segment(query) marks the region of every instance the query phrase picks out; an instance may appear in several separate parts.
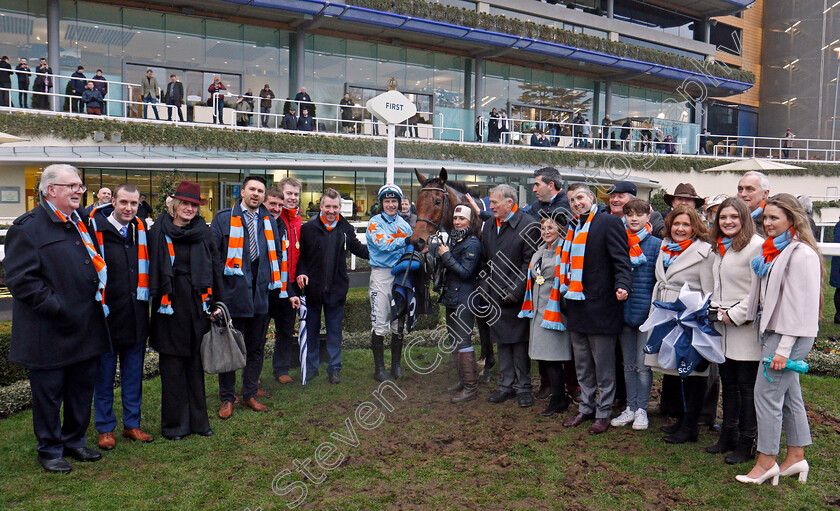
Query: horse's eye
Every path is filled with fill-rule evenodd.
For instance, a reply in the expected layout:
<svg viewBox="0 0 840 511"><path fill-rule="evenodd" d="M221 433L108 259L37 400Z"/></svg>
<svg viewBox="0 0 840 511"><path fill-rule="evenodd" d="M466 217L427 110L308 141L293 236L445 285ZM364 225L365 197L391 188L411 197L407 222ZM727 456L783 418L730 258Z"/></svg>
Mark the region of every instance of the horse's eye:
<svg viewBox="0 0 840 511"><path fill-rule="evenodd" d="M437 206L441 205L441 201L442 202L440 199L436 199L434 205Z"/></svg>

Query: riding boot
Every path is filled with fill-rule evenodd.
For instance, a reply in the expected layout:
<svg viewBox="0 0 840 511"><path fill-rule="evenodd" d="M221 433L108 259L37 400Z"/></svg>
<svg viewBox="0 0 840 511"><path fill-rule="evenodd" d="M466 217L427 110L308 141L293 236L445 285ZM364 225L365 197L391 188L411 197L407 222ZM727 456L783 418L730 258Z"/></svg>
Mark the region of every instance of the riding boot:
<svg viewBox="0 0 840 511"><path fill-rule="evenodd" d="M477 389L478 385L477 369L476 364L475 351L459 352L459 367L463 382L463 390L451 398L451 403L457 403L469 401L477 399L478 395Z"/></svg>
<svg viewBox="0 0 840 511"><path fill-rule="evenodd" d="M456 382L445 389L449 392L460 392L464 387L459 359L459 353L456 348L451 354L451 359L458 378L457 382Z"/></svg>
<svg viewBox="0 0 840 511"><path fill-rule="evenodd" d="M374 379L381 382L386 381L391 381L386 371L384 361L384 337L376 334L377 333L371 333L371 348L373 353L375 370L374 368Z"/></svg>
<svg viewBox="0 0 840 511"><path fill-rule="evenodd" d="M396 334L392 333L391 340L391 374L394 379L402 379L401 361L403 334Z"/></svg>
<svg viewBox="0 0 840 511"><path fill-rule="evenodd" d="M742 413L740 425L740 436L733 452L724 459L727 464L734 464L743 463L754 458L756 454L757 416L754 401L754 384L751 380L740 382L739 387L741 398L741 407Z"/></svg>

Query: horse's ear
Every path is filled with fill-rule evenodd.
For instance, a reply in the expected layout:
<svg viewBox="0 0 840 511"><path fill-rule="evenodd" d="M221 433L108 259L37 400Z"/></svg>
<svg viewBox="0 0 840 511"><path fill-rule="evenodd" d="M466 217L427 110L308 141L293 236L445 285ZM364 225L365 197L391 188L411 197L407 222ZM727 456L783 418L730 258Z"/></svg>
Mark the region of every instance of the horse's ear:
<svg viewBox="0 0 840 511"><path fill-rule="evenodd" d="M439 176L440 182L441 180L441 185L445 184L448 178L448 174L445 168L442 167Z"/></svg>
<svg viewBox="0 0 840 511"><path fill-rule="evenodd" d="M421 185L422 186L426 184L427 178L425 177L415 168L415 173L419 182Z"/></svg>

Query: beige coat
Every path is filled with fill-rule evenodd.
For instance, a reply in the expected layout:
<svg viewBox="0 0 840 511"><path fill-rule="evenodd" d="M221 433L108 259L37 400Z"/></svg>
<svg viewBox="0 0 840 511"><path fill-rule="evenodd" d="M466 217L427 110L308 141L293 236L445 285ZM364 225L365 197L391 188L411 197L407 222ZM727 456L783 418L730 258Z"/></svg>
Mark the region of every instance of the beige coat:
<svg viewBox="0 0 840 511"><path fill-rule="evenodd" d="M716 284L713 275L712 266L714 258L711 245L707 242L696 240L671 264L666 273L661 252L656 262L655 274L657 281L652 292L652 301L659 300L665 302L673 302L677 300L683 284L687 283L692 291L698 291L705 294L714 292ZM658 363L658 354L645 354L645 363L654 370L667 374L678 375L676 370L662 368ZM692 372L692 376L708 376L708 370L700 372L696 371ZM670 240L665 239L662 245L666 245Z"/></svg>
<svg viewBox="0 0 840 511"><path fill-rule="evenodd" d="M764 239L755 234L747 245L741 251L728 250L723 258L718 254L714 254L713 267L713 274L717 284L711 298L712 305L725 309L733 325L727 325L722 322L714 323L715 328L721 333L726 359L746 361L758 361L761 357L757 331L752 321L747 320L747 304L753 279L757 279L750 265L752 259L760 255Z"/></svg>
<svg viewBox="0 0 840 511"><path fill-rule="evenodd" d="M819 316L821 288L820 256L806 244L793 240L777 257L768 275L761 279L754 279L752 285L747 307L747 320L755 320L761 300L761 288L764 288L764 294L759 332L771 331L784 336L803 337L816 337L819 327Z"/></svg>
<svg viewBox="0 0 840 511"><path fill-rule="evenodd" d="M534 310L534 316L531 320L529 351L529 357L535 360L558 361L565 361L572 360L572 351L569 332L547 329L541 326L546 308L548 304L554 280L556 251L554 247L548 248L544 243L532 257L530 265L532 272L532 298ZM538 266L545 280L541 286L538 282L536 272Z"/></svg>

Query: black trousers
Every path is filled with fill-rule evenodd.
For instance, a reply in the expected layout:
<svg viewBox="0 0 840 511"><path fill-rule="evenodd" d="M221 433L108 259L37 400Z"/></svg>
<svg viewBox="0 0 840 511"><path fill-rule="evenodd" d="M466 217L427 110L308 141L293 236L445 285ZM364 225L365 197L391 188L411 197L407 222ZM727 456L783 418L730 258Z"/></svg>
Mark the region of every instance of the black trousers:
<svg viewBox="0 0 840 511"><path fill-rule="evenodd" d="M10 99L10 94L9 87L4 86L0 86L0 106L7 107L11 106Z"/></svg>
<svg viewBox="0 0 840 511"><path fill-rule="evenodd" d="M757 420L754 396L754 391L759 365L759 361L740 361L727 358L725 363L719 365L719 369L723 392L723 429L730 429L739 428L742 435L746 437L755 438L757 433Z"/></svg>
<svg viewBox="0 0 840 511"><path fill-rule="evenodd" d="M86 433L90 421L92 401L99 364L99 356L64 367L50 370L30 370L30 382L32 395L34 432L38 442L38 454L46 458L62 458L64 449L85 447ZM64 408L64 422L61 421L61 408L63 402Z"/></svg>
<svg viewBox="0 0 840 511"><path fill-rule="evenodd" d="M161 380L161 428L163 436L183 436L193 433L204 433L210 430L210 425L208 417L205 392L204 373L199 350L197 345L194 353L188 357L160 354L159 365Z"/></svg>
<svg viewBox="0 0 840 511"><path fill-rule="evenodd" d="M284 375L288 375L292 362L292 348L296 345L294 336L295 322L297 315L297 311L292 307L289 299L272 298L270 305L270 315L274 319L275 327L275 341L274 350L272 358L272 370L275 378ZM299 349L295 351L296 358L299 358ZM268 325L268 321L266 321L266 328Z"/></svg>
<svg viewBox="0 0 840 511"><path fill-rule="evenodd" d="M21 108L27 108L28 106L28 93L26 92L18 92L19 106ZM23 87L18 87L21 89L28 89L28 85Z"/></svg>
<svg viewBox="0 0 840 511"><path fill-rule="evenodd" d="M234 328L242 332L246 348L246 366L242 371L242 396L245 402L256 395L258 383L263 366L266 325L269 317L267 313L245 318L232 318ZM219 374L219 387L222 401L235 402L235 371Z"/></svg>

